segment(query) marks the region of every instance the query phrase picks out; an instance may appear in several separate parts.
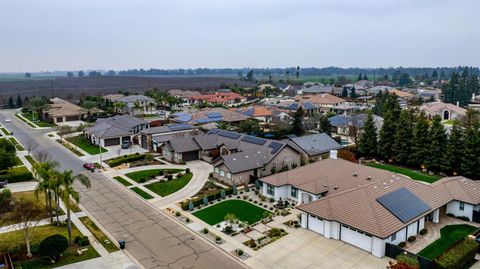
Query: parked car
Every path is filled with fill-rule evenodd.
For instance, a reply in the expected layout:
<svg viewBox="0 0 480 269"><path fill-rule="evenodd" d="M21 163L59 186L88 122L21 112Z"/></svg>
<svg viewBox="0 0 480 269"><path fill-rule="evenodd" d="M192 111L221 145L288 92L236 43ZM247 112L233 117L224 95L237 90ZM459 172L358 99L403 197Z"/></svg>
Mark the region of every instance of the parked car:
<svg viewBox="0 0 480 269"><path fill-rule="evenodd" d="M6 117L5 122L7 122L7 123L11 122L11 120L7 118Z"/></svg>
<svg viewBox="0 0 480 269"><path fill-rule="evenodd" d="M94 163L84 163L83 166L84 168L90 170L94 170L96 167Z"/></svg>
<svg viewBox="0 0 480 269"><path fill-rule="evenodd" d="M123 141L121 145L121 147L122 149L126 149L130 148L130 141Z"/></svg>

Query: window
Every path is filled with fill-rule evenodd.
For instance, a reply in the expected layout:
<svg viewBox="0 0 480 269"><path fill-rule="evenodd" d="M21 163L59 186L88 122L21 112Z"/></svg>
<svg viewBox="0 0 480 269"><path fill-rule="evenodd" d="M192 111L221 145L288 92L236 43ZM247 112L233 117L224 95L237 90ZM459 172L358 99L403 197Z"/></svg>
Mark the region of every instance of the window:
<svg viewBox="0 0 480 269"><path fill-rule="evenodd" d="M219 174L219 169L220 168L216 167L215 166L214 171L215 174Z"/></svg>
<svg viewBox="0 0 480 269"><path fill-rule="evenodd" d="M268 184L267 187L267 194L273 196L274 196L275 192L275 187L272 185Z"/></svg>
<svg viewBox="0 0 480 269"><path fill-rule="evenodd" d="M464 202L460 202L459 205L459 210L464 211L465 205L465 203Z"/></svg>
<svg viewBox="0 0 480 269"><path fill-rule="evenodd" d="M225 177L225 171L221 169L220 170L220 175L221 177Z"/></svg>
<svg viewBox="0 0 480 269"><path fill-rule="evenodd" d="M226 178L228 179L232 179L232 174L229 172L226 173Z"/></svg>
<svg viewBox="0 0 480 269"><path fill-rule="evenodd" d="M397 233L395 233L391 235L391 240L390 241L392 242L396 240L397 238Z"/></svg>
<svg viewBox="0 0 480 269"><path fill-rule="evenodd" d="M294 187L291 187L291 197L293 197L297 198L298 189Z"/></svg>

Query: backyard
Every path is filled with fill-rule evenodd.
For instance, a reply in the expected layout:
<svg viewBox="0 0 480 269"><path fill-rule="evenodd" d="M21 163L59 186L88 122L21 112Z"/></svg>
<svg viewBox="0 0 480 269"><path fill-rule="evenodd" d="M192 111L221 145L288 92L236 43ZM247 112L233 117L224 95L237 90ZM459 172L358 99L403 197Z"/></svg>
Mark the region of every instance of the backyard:
<svg viewBox="0 0 480 269"><path fill-rule="evenodd" d="M95 155L100 153L100 149L102 153L107 152L108 150L102 147L97 146L90 143L86 138L81 135L77 136L71 137L66 138L66 140L78 147L82 149L84 151L91 155Z"/></svg>
<svg viewBox="0 0 480 269"><path fill-rule="evenodd" d="M176 192L181 189L186 185L188 184L192 177L192 173L187 173L178 178L166 181L162 181L150 184L149 185L145 185L145 187L159 195L163 197Z"/></svg>
<svg viewBox="0 0 480 269"><path fill-rule="evenodd" d="M126 176L138 183L140 183L140 182L142 178L146 181L165 172L172 173L178 173L184 171L183 169L151 169L149 170L144 170L125 174L125 176Z"/></svg>
<svg viewBox="0 0 480 269"><path fill-rule="evenodd" d="M239 220L245 223L252 224L257 222L262 219L263 215L266 210L263 209L248 202L241 200L228 200L213 205L206 208L193 213L193 215L211 225L214 225L223 221L225 216L230 213L235 215Z"/></svg>
<svg viewBox="0 0 480 269"><path fill-rule="evenodd" d="M478 229L477 227L472 226L464 224L457 225L448 225L440 229L441 237L426 247L417 254L429 259L433 260L439 256L460 240L464 238Z"/></svg>
<svg viewBox="0 0 480 269"><path fill-rule="evenodd" d="M393 165L385 164L369 163L365 163L365 165L376 168L386 170L407 176L415 180L421 181L429 183L433 183L441 178L441 176L437 175L428 175L412 169L401 167Z"/></svg>

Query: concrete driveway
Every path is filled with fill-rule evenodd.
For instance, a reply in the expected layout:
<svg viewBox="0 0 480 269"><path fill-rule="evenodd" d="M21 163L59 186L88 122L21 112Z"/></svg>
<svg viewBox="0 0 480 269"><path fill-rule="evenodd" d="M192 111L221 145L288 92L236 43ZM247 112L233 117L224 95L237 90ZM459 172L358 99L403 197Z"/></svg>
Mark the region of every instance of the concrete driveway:
<svg viewBox="0 0 480 269"><path fill-rule="evenodd" d="M389 258L377 258L367 252L338 240L327 239L309 230L303 229L297 229L294 232L279 240L258 250L256 255L246 261L246 264L252 268L258 269L269 268L276 269L285 268L292 269L296 268L300 269L311 268L340 269L354 268L357 269L384 269L388 263Z"/></svg>

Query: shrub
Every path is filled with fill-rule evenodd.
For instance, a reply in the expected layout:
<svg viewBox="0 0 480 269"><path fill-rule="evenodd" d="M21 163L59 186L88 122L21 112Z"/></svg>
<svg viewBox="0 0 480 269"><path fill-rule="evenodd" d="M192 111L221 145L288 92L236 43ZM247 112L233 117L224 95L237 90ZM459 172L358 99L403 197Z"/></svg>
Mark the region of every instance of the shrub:
<svg viewBox="0 0 480 269"><path fill-rule="evenodd" d="M165 173L165 171L163 170L159 170L158 175L159 176L163 176Z"/></svg>
<svg viewBox="0 0 480 269"><path fill-rule="evenodd" d="M437 268L444 269L461 269L465 268L472 262L475 257L479 245L476 241L468 239L464 239L459 242L444 253L436 259Z"/></svg>
<svg viewBox="0 0 480 269"><path fill-rule="evenodd" d="M68 239L64 237L65 236L59 234L55 234L46 238L40 243L39 248L39 252L42 256L46 256L50 257L55 260L56 260L58 256L64 252L68 247L69 243L68 244Z"/></svg>
<svg viewBox="0 0 480 269"><path fill-rule="evenodd" d="M396 261L397 260L399 264L407 265L410 268L420 268L420 264L416 257L411 255L407 255L401 254L396 257Z"/></svg>
<svg viewBox="0 0 480 269"><path fill-rule="evenodd" d="M415 236L412 236L408 237L407 241L408 239L408 242L413 242L417 239L416 238Z"/></svg>
<svg viewBox="0 0 480 269"><path fill-rule="evenodd" d="M83 237L79 235L74 238L74 243L79 244L79 243L82 238Z"/></svg>
<svg viewBox="0 0 480 269"><path fill-rule="evenodd" d="M404 242L401 242L397 245L401 248L404 248L406 246L406 242L402 241Z"/></svg>
<svg viewBox="0 0 480 269"><path fill-rule="evenodd" d="M428 230L425 228L421 230L420 230L419 234L423 235L427 234Z"/></svg>
<svg viewBox="0 0 480 269"><path fill-rule="evenodd" d="M207 228L203 228L202 232L205 234L208 234L209 230Z"/></svg>
<svg viewBox="0 0 480 269"><path fill-rule="evenodd" d="M178 172L180 173L177 173L176 177L179 178L184 175L182 174L184 173Z"/></svg>
<svg viewBox="0 0 480 269"><path fill-rule="evenodd" d="M186 168L185 171L185 173L188 173L186 174L190 173L190 168Z"/></svg>
<svg viewBox="0 0 480 269"><path fill-rule="evenodd" d="M269 237L277 237L281 235L281 230L278 228L272 228L268 233Z"/></svg>
<svg viewBox="0 0 480 269"><path fill-rule="evenodd" d="M252 203L257 204L258 202L256 200Z"/></svg>
<svg viewBox="0 0 480 269"><path fill-rule="evenodd" d="M4 174L0 174L0 181L8 180L9 183L13 183L20 182L28 181L33 179L33 175L32 174L26 167L22 166L21 167L17 167L4 171L1 172Z"/></svg>
<svg viewBox="0 0 480 269"><path fill-rule="evenodd" d="M222 240L220 236L217 235L215 238L216 243L217 242L220 242Z"/></svg>
<svg viewBox="0 0 480 269"><path fill-rule="evenodd" d="M31 253L34 254L38 253L39 251L39 243L34 243L32 244L31 245Z"/></svg>
<svg viewBox="0 0 480 269"><path fill-rule="evenodd" d="M266 200L266 197L263 195L259 195L260 200L263 202L267 201Z"/></svg>
<svg viewBox="0 0 480 269"><path fill-rule="evenodd" d="M457 216L456 218L466 221L470 221L470 219L468 217L464 216Z"/></svg>
<svg viewBox="0 0 480 269"><path fill-rule="evenodd" d="M78 244L81 246L86 246L90 245L90 242L87 236L84 236L83 238L79 240Z"/></svg>
<svg viewBox="0 0 480 269"><path fill-rule="evenodd" d="M248 201L251 202L254 200L250 198Z"/></svg>
<svg viewBox="0 0 480 269"><path fill-rule="evenodd" d="M229 234L233 232L233 229L231 225L229 225L224 228L225 233Z"/></svg>
<svg viewBox="0 0 480 269"><path fill-rule="evenodd" d="M275 201L274 198L269 198L269 202L272 203Z"/></svg>
<svg viewBox="0 0 480 269"><path fill-rule="evenodd" d="M110 167L113 167L118 166L125 163L129 163L135 161L142 160L147 158L147 154L140 154L136 153L134 154L126 155L112 159L108 160L107 163Z"/></svg>
<svg viewBox="0 0 480 269"><path fill-rule="evenodd" d="M212 203L212 201L221 197L221 191L218 191L214 193L207 196L206 196L211 205ZM203 197L199 197L195 199L192 199L191 202L193 203L193 207L195 207L203 203ZM188 201L181 203L181 208L184 210L188 210L189 208L189 203ZM230 195L232 194L232 190L233 189L229 188L223 191L226 195Z"/></svg>
<svg viewBox="0 0 480 269"><path fill-rule="evenodd" d="M188 223L190 222L190 219L188 218L187 217L185 221Z"/></svg>
<svg viewBox="0 0 480 269"><path fill-rule="evenodd" d="M447 213L446 215L451 217L455 217L455 215L451 213Z"/></svg>
<svg viewBox="0 0 480 269"><path fill-rule="evenodd" d="M181 215L181 213L177 211L175 214L176 217L180 217Z"/></svg>
<svg viewBox="0 0 480 269"><path fill-rule="evenodd" d="M239 249L237 249L236 252L238 256L242 256L244 254L243 250Z"/></svg>
<svg viewBox="0 0 480 269"><path fill-rule="evenodd" d="M145 183L146 181L147 180L143 177L141 178L140 178L139 182L141 183Z"/></svg>

